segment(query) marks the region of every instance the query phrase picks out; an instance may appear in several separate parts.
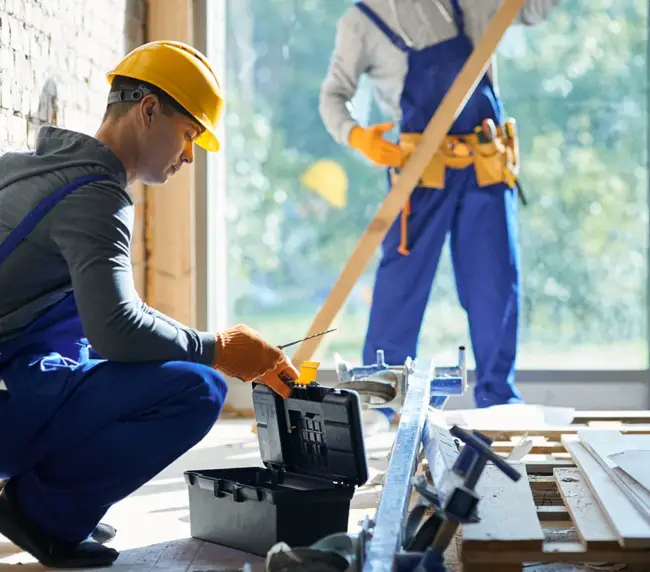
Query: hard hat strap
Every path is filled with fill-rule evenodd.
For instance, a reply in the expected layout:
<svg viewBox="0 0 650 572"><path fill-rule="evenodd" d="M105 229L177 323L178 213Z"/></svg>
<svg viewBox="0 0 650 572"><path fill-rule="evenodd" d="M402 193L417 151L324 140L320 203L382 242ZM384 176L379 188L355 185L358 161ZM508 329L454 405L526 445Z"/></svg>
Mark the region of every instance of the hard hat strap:
<svg viewBox="0 0 650 572"><path fill-rule="evenodd" d="M142 84L135 89L114 91L109 94L107 104L108 105L121 102L135 102L141 100L146 95L152 93L152 91Z"/></svg>

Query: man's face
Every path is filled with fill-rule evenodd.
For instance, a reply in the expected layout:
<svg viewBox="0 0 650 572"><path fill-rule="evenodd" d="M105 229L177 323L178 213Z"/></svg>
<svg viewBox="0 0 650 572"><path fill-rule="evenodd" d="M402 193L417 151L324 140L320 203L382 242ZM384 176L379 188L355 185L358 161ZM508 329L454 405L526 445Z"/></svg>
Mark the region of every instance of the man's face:
<svg viewBox="0 0 650 572"><path fill-rule="evenodd" d="M142 120L144 128L139 155L139 179L149 185L160 185L165 183L170 176L178 172L184 163L191 163L193 159L193 143L201 132L200 127L188 117L165 107L165 113L157 100L152 106L142 106Z"/></svg>

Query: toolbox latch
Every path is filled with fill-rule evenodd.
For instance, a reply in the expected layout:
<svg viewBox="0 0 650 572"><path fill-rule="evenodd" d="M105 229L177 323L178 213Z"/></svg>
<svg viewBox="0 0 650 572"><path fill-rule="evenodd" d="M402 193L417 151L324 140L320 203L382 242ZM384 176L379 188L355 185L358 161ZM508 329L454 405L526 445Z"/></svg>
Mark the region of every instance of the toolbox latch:
<svg viewBox="0 0 650 572"><path fill-rule="evenodd" d="M269 471L268 475L272 486L283 484L285 476L285 468L282 466L269 463L267 467Z"/></svg>

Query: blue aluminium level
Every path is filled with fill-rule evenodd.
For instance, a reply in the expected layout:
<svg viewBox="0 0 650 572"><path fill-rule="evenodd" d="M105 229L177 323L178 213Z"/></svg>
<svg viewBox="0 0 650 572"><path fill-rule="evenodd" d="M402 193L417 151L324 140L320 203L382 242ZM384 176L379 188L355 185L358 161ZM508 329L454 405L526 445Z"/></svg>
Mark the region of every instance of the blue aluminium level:
<svg viewBox="0 0 650 572"><path fill-rule="evenodd" d="M372 537L367 544L364 564L362 572L393 572L396 554L400 552L402 543L403 522L408 510L412 485L411 480L415 471L418 455L422 440L422 433L430 401L431 381L434 374L433 362L427 363L425 368L414 362L412 371L409 375L407 395L402 408L400 421L395 439L380 501L376 516Z"/></svg>

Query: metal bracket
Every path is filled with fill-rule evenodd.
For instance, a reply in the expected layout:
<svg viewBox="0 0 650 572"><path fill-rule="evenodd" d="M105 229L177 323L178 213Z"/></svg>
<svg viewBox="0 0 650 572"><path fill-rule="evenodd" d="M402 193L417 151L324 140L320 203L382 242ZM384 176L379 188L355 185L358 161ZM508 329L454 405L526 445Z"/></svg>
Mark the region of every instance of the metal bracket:
<svg viewBox="0 0 650 572"><path fill-rule="evenodd" d="M389 408L399 411L403 407L415 369L414 362L411 358L407 358L403 365L389 365L385 362L383 350L378 350L376 364L352 367L337 354L335 359L338 382L337 387L358 391L364 408ZM467 388L467 372L464 345L458 348L458 363L453 366L432 366L428 375L430 383L429 404L436 409L442 409L450 395L463 395Z"/></svg>
<svg viewBox="0 0 650 572"><path fill-rule="evenodd" d="M401 417L394 443L384 486L375 521L372 537L367 543L363 572L393 572L393 562L402 545L403 525L408 507L412 485L412 479L421 443L423 429L431 393L431 379L435 370L433 362L422 368L414 362L412 372L409 376L408 389L401 411Z"/></svg>

